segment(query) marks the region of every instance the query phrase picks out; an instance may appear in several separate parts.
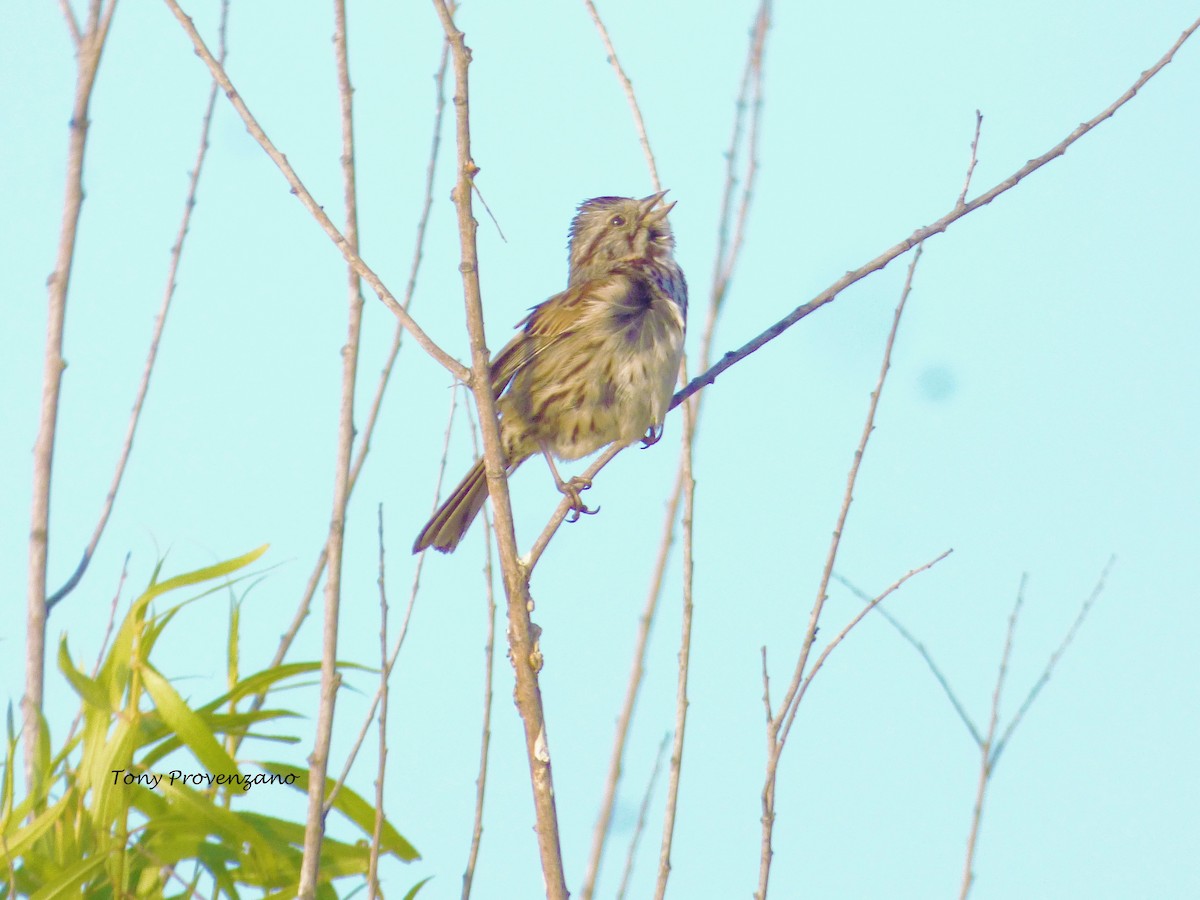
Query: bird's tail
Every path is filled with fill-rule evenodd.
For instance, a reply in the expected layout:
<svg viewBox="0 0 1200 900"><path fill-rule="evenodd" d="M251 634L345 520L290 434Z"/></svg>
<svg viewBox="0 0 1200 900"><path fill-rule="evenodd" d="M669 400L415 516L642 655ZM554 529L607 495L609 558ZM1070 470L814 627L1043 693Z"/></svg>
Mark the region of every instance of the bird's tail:
<svg viewBox="0 0 1200 900"><path fill-rule="evenodd" d="M453 552L482 508L488 495L488 490L483 461L479 460L470 470L465 477L434 514L422 530L414 543L413 552L418 553L431 546L444 553Z"/></svg>

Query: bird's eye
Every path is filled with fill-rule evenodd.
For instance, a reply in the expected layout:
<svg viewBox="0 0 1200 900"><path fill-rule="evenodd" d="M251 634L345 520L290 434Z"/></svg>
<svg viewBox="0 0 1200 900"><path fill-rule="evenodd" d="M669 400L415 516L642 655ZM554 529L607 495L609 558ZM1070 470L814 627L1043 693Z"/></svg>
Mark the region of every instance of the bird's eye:
<svg viewBox="0 0 1200 900"><path fill-rule="evenodd" d="M620 215L614 215L610 220L610 225L614 227L619 227L624 226L626 222L625 218Z"/></svg>

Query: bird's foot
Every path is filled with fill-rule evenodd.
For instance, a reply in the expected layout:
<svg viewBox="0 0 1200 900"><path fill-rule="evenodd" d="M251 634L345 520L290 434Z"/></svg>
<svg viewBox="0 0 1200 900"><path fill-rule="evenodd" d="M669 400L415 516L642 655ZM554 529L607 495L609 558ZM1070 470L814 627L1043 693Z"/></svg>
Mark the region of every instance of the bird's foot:
<svg viewBox="0 0 1200 900"><path fill-rule="evenodd" d="M599 506L594 509L588 507L581 498L581 492L588 489L592 486L592 480L573 475L567 482L558 482L558 488L571 502L566 521L572 523L577 522L582 515L593 515L601 511Z"/></svg>

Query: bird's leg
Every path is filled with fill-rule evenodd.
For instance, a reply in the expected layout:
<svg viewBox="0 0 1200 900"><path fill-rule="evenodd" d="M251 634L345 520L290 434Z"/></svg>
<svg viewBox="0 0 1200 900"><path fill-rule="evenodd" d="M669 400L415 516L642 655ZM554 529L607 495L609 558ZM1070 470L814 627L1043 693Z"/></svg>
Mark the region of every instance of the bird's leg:
<svg viewBox="0 0 1200 900"><path fill-rule="evenodd" d="M664 423L652 423L648 428L646 434L641 438L643 450L657 443L663 435L664 427Z"/></svg>
<svg viewBox="0 0 1200 900"><path fill-rule="evenodd" d="M593 515L599 511L600 507L593 509L589 508L582 500L580 495L583 490L589 489L593 484L590 480L577 476L572 476L568 481L564 481L559 474L551 453L543 445L542 453L547 462L559 491L571 500L567 521L572 523L577 521L581 515Z"/></svg>

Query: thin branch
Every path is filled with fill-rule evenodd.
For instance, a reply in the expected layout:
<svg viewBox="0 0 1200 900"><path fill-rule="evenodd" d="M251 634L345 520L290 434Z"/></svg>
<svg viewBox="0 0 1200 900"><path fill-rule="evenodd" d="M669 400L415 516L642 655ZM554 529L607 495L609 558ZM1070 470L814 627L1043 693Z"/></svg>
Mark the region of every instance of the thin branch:
<svg viewBox="0 0 1200 900"><path fill-rule="evenodd" d="M759 883L756 895L757 900L766 900L773 852L772 841L775 812L775 795L778 764L797 711L809 657L817 634L819 620L828 596L827 592L847 519L860 466L870 437L873 431L876 412L889 369L892 350L923 246L919 245L909 267L906 279L887 339L876 386L871 395L864 427L849 470L846 486L819 584L792 678L782 700L778 711L767 724L768 754L764 786L761 797L762 804Z"/></svg>
<svg viewBox="0 0 1200 900"><path fill-rule="evenodd" d="M678 659L678 672L674 738L670 763L667 800L664 815L663 832L655 894L655 900L664 900L671 866L670 857L677 809L688 702L687 691L693 616L693 588L694 580L693 531L695 484L692 469L692 447L694 402L683 407L684 450L683 455L683 561L682 584L683 602L680 647Z"/></svg>
<svg viewBox="0 0 1200 900"><path fill-rule="evenodd" d="M292 191L313 216L357 274L370 285L382 301L428 353L457 379L466 381L470 371L447 353L426 334L386 287L376 273L369 267L325 213L323 208L311 195L285 157L270 140L233 85L224 69L214 58L189 17L184 13L175 0L164 0L191 39L196 51L218 81L251 134L281 171L291 187Z"/></svg>
<svg viewBox="0 0 1200 900"><path fill-rule="evenodd" d="M620 63L608 32L592 0L582 0L600 36L608 55L608 61L612 66L622 87L631 111L655 191L661 191L662 188L653 154L651 150L644 121L630 80Z"/></svg>
<svg viewBox="0 0 1200 900"><path fill-rule="evenodd" d="M532 573L549 542L570 511L572 502L570 497L564 496L555 509L548 522L528 553L520 560L525 572ZM585 470L579 478L585 482L592 481L599 472L628 445L615 443L605 449Z"/></svg>
<svg viewBox="0 0 1200 900"><path fill-rule="evenodd" d="M328 535L319 709L313 750L309 758L308 805L298 894L305 900L313 900L317 893L322 843L327 809L325 790L337 694L342 678L337 669L337 642L340 611L343 552L350 490L349 479L355 437L354 408L364 303L358 269L351 263L347 269L348 319L346 342L342 349L342 373L332 508ZM359 248L353 120L353 90L349 76L347 23L345 0L334 0L334 45L341 116L343 195L346 216L345 247L356 257Z"/></svg>
<svg viewBox="0 0 1200 900"><path fill-rule="evenodd" d="M378 691L380 699L378 733L378 760L375 784L375 816L370 847L367 878L369 900L376 900L380 895L378 869L384 819L384 791L387 749L387 715L389 695L388 679L389 675L387 625L389 611L386 592L383 502L378 505L377 519L378 525L378 584L380 603L380 680Z"/></svg>
<svg viewBox="0 0 1200 900"><path fill-rule="evenodd" d="M500 440L494 397L489 379L490 363L484 328L476 242L477 225L471 210L472 184L478 168L471 157L468 74L471 53L444 0L434 0L435 9L451 46L454 73L458 177L452 196L456 207L461 249L460 271L462 275L472 363L469 383L475 398L483 440L486 479L495 519L495 530L507 601L509 652L516 679L514 697L524 728L537 826L536 833L548 900L567 900L551 768L551 757L538 678L543 659L530 618L531 600L527 572L518 560L504 455Z"/></svg>
<svg viewBox="0 0 1200 900"><path fill-rule="evenodd" d="M1043 671L1022 702L1018 710L993 748L991 762L993 769L1014 732L1042 690L1049 681L1059 661L1071 644L1091 609L1104 590L1109 573L1116 560L1115 556L1111 556L1103 568L1095 586L1083 603L1076 617L1063 639L1050 657Z"/></svg>
<svg viewBox="0 0 1200 900"><path fill-rule="evenodd" d="M726 187L718 223L718 248L707 315L701 341L700 368L707 368L717 321L742 244L741 239L748 218L757 166L757 144L761 121L762 73L765 39L770 22L770 0L762 0L756 17L737 101L726 166ZM592 898L617 796L623 757L634 710L642 681L649 634L656 614L683 490L685 458L690 460L692 435L698 427L702 395L694 406L691 428L685 431L674 486L665 508L659 549L644 608L640 618L626 694L618 719L601 805L593 831L592 845L581 894L583 900ZM737 215L736 237L732 250L728 246L728 233L732 217L737 152L742 143L744 111L750 103L752 93L754 110L748 141L749 151ZM566 506L562 503L549 529L550 534L566 513ZM550 535L545 532L533 549L539 552L530 556L534 561ZM607 35L600 24L602 37ZM636 100L630 105L636 110Z"/></svg>
<svg viewBox="0 0 1200 900"><path fill-rule="evenodd" d="M1108 118L1133 98L1146 83L1172 60L1175 54L1200 26L1200 19L1196 19L1181 35L1167 53L1141 75L1130 88L1099 114L1078 126L1054 147L1028 162L1006 179L964 205L956 207L932 223L916 229L911 235L858 268L848 272L809 302L797 308L738 349L726 353L720 361L696 377L672 398L671 409L706 386L711 385L720 374L779 336L802 319L834 299L846 288L886 265L929 238L945 231L955 222L1013 188L1029 175L1054 159L1063 155L1069 147Z"/></svg>
<svg viewBox="0 0 1200 900"><path fill-rule="evenodd" d="M77 18L69 3L69 0L59 0L59 5L64 17L73 44L78 50L82 41L82 36Z"/></svg>
<svg viewBox="0 0 1200 900"><path fill-rule="evenodd" d="M483 832L483 812L490 743L490 722L493 694L495 630L496 606L493 587L492 527L486 506L482 511L484 530L485 557L483 570L487 617L485 656L484 707L481 726L480 761L476 784L475 808L471 842L463 877L462 900L469 900ZM478 458L479 446L473 421L468 417L471 424L472 442Z"/></svg>
<svg viewBox="0 0 1200 900"><path fill-rule="evenodd" d="M671 739L671 733L667 732L660 742L652 771L644 792L634 830L630 840L620 885L616 895L617 900L622 900L626 897L639 843L645 824L649 808L667 747Z"/></svg>
<svg viewBox="0 0 1200 900"><path fill-rule="evenodd" d="M965 206L966 198L977 162L977 154L983 117L981 111L976 110L976 119L974 137L970 147L970 157L964 180L963 186L955 207Z"/></svg>
<svg viewBox="0 0 1200 900"><path fill-rule="evenodd" d="M937 665L927 647L906 629L897 618L885 608L880 607L877 612L918 652L929 668L961 720L971 735L977 746L983 743L983 737L978 728L970 717L961 701L953 690L947 678ZM846 587L866 604L872 602L872 598L847 579L835 572L833 578Z"/></svg>
<svg viewBox="0 0 1200 900"><path fill-rule="evenodd" d="M615 730L613 745L601 806L593 830L593 840L581 893L582 900L589 900L593 895L605 842L608 834L622 769L622 761L634 710L645 670L645 658L651 631L664 580L666 566L674 533L674 521L683 483L679 481L668 505L657 557L643 610L638 621L638 629L630 674L627 681L626 692Z"/></svg>
<svg viewBox="0 0 1200 900"><path fill-rule="evenodd" d="M130 414L123 446L99 518L76 570L62 587L47 599L47 610L51 609L77 586L90 564L109 519L130 455L156 359L168 312L176 289L178 270L193 211L196 205L200 177L209 146L209 137L218 88L215 79L211 85L202 120L201 133L194 164L190 173L188 189L175 242L172 247L165 288L155 322L141 378ZM218 58L223 66L227 56L227 31L229 0L222 0L219 25Z"/></svg>
<svg viewBox="0 0 1200 900"><path fill-rule="evenodd" d="M792 716L815 676L831 653L866 616L875 609L888 597L913 577L930 569L951 555L953 549L948 549L922 565L906 573L894 582L881 593L869 601L825 647L804 679L792 708Z"/></svg>
<svg viewBox="0 0 1200 900"><path fill-rule="evenodd" d="M346 756L340 775L329 792L325 802L326 813L332 809L335 799L346 781L378 711L386 697L382 686L376 693L360 727L359 733ZM385 679L389 677L405 640L418 594L425 556L418 557L410 589L408 601L400 629L390 655L386 660ZM454 417L457 407L458 388L457 383L451 393L451 402L444 434L444 442L433 495L432 509L436 509L448 458L448 452Z"/></svg>
<svg viewBox="0 0 1200 900"><path fill-rule="evenodd" d="M425 192L421 214L417 224L413 255L402 305L408 311L414 298L417 278L423 256L423 249L432 203L433 191L445 101L444 82L449 52L448 43L443 42L441 61L434 78L436 89L435 111L429 159L426 170ZM397 321L390 350L381 372L359 441L358 452L351 469L350 490L352 494L367 456L386 390L402 344L403 326ZM327 546L323 544L296 611L288 628L281 637L270 667L281 665L307 616L327 560ZM260 709L265 699L265 695L257 695L252 709Z"/></svg>
<svg viewBox="0 0 1200 900"><path fill-rule="evenodd" d="M46 599L51 479L63 372L67 365L63 357L66 304L84 194L82 179L89 121L88 117L90 100L116 0L110 1L102 16L100 0L92 0L87 26L77 45L77 74L69 130L63 212L54 269L48 278L47 329L38 428L33 451L29 553L27 584L26 670L25 694L22 700L23 723L22 728L26 786L30 793L33 788L39 720L43 703L45 640L47 608Z"/></svg>
<svg viewBox="0 0 1200 900"><path fill-rule="evenodd" d="M959 896L960 900L966 900L974 881L973 864L986 793L993 769L991 757L991 749L998 725L1001 695L1007 676L1007 671L1015 635L1016 626L1023 603L1027 577L1024 573L1021 578L1016 597L1008 622L1001 659L993 692L988 729L984 741L979 745L980 763L976 793L971 820Z"/></svg>

